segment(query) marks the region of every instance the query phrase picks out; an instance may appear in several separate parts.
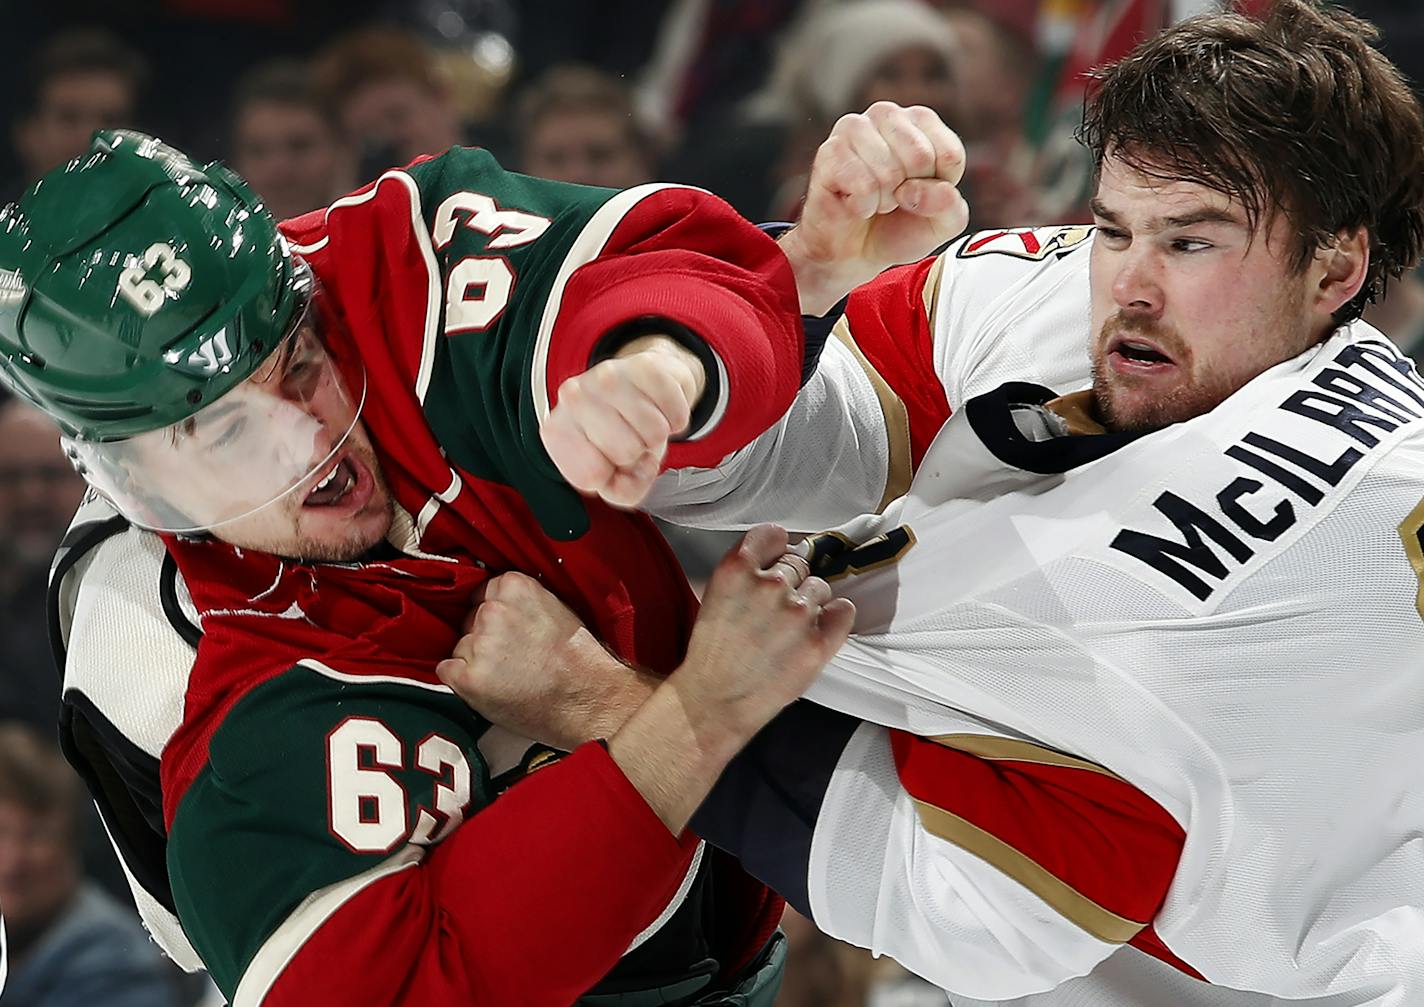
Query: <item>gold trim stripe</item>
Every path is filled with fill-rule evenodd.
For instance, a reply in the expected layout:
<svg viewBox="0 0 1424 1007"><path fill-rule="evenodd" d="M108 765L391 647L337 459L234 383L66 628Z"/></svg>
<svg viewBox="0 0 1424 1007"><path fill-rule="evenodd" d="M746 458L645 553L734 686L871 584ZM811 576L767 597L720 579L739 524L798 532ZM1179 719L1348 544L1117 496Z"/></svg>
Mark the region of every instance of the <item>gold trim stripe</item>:
<svg viewBox="0 0 1424 1007"><path fill-rule="evenodd" d="M1107 429L1097 420L1094 395L1090 389L1058 397L1046 403L1044 408L1054 412L1066 422L1070 435L1093 435L1105 433Z"/></svg>
<svg viewBox="0 0 1424 1007"><path fill-rule="evenodd" d="M1397 528L1403 543L1406 555L1420 583L1419 589L1416 595L1416 608L1420 615L1424 618L1424 549L1421 549L1420 530L1424 525L1424 500L1421 500L1406 516Z"/></svg>
<svg viewBox="0 0 1424 1007"><path fill-rule="evenodd" d="M927 275L923 291L923 300L932 343L937 329L939 293L948 252L938 256Z"/></svg>
<svg viewBox="0 0 1424 1007"><path fill-rule="evenodd" d="M1026 741L1008 738L964 733L930 737L925 740L986 760L1007 760L1077 769L1102 775L1121 782L1121 777L1102 766Z"/></svg>
<svg viewBox="0 0 1424 1007"><path fill-rule="evenodd" d="M1031 891L1061 915L1095 938L1108 943L1125 944L1148 925L1119 916L1085 896L1020 851L962 818L928 803L914 800L922 824L930 833L976 856Z"/></svg>
<svg viewBox="0 0 1424 1007"><path fill-rule="evenodd" d="M908 491L912 474L908 414L903 402L865 356L855 342L844 314L833 328L832 333L854 355L870 381L879 402L885 423L889 452L886 483L883 495L875 510L878 514L892 501L902 496Z"/></svg>

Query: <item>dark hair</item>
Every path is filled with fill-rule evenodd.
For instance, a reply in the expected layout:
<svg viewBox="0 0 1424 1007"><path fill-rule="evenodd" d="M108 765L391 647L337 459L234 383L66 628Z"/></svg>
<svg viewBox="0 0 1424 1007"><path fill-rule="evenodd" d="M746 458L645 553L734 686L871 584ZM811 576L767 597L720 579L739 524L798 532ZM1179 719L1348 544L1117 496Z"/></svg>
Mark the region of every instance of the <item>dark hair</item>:
<svg viewBox="0 0 1424 1007"><path fill-rule="evenodd" d="M318 97L331 110L339 109L343 102L367 84L395 79L407 80L428 91L441 91L449 86L449 80L433 49L411 33L398 28L379 25L370 25L341 35L318 52L313 65L313 82Z"/></svg>
<svg viewBox="0 0 1424 1007"><path fill-rule="evenodd" d="M590 66L569 63L556 65L547 70L520 94L515 107L514 123L520 145L526 144L540 121L552 115L572 113L605 114L625 122L628 136L644 154L651 153L652 138L639 122L630 91L623 82L609 74Z"/></svg>
<svg viewBox="0 0 1424 1007"><path fill-rule="evenodd" d="M1379 36L1373 25L1339 9L1299 0L1279 0L1261 21L1229 13L1190 18L1147 40L1124 59L1094 74L1097 86L1086 101L1079 136L1092 153L1099 172L1108 150L1137 170L1162 180L1198 182L1241 202L1252 226L1281 212L1295 231L1294 268L1303 270L1317 250L1333 244L1339 232L1366 227L1370 242L1370 266L1361 292L1335 314L1337 324L1354 319L1383 292L1386 281L1415 266L1424 250L1424 123L1418 103L1399 71L1372 44Z"/></svg>
<svg viewBox="0 0 1424 1007"><path fill-rule="evenodd" d="M337 125L328 107L318 94L310 67L301 61L292 59L274 59L256 65L243 74L234 86L231 101L230 120L234 126L250 106L261 104L277 104L310 109L333 128Z"/></svg>
<svg viewBox="0 0 1424 1007"><path fill-rule="evenodd" d="M107 73L124 79L136 100L148 81L149 67L143 57L113 34L100 29L80 29L56 35L39 48L31 61L25 91L20 102L26 116L36 112L45 88L56 78L72 75L92 73Z"/></svg>
<svg viewBox="0 0 1424 1007"><path fill-rule="evenodd" d="M71 822L75 821L82 807L83 793L79 779L65 762L58 749L30 727L16 722L0 724L0 801L18 805L35 814L61 813Z"/></svg>

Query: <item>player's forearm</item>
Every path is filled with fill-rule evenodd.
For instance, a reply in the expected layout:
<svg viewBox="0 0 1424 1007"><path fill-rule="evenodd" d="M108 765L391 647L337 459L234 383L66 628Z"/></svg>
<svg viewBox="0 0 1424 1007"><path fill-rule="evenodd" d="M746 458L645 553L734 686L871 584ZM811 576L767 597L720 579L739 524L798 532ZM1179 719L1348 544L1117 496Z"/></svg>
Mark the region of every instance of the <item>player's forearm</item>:
<svg viewBox="0 0 1424 1007"><path fill-rule="evenodd" d="M686 874L697 840L670 835L608 755L596 745L585 746L560 762L534 773L464 823L413 869L397 871L362 887L306 940L286 966L263 1003L272 1007L296 1007L314 1002L409 1007L433 1003L524 1005L571 1003L608 973L636 935L667 905Z"/></svg>
<svg viewBox="0 0 1424 1007"><path fill-rule="evenodd" d="M657 688L609 741L609 752L624 774L672 833L681 833L732 757L756 733L738 730L697 699L674 674Z"/></svg>

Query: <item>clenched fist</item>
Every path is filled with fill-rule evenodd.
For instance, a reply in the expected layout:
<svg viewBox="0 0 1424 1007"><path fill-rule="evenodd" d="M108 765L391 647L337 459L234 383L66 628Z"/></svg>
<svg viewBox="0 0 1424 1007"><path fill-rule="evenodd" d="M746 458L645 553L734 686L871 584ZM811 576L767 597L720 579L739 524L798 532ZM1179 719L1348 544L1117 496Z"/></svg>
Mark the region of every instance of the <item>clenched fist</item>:
<svg viewBox="0 0 1424 1007"><path fill-rule="evenodd" d="M633 507L643 500L658 475L671 438L685 431L707 380L697 355L668 337L652 335L632 340L611 358L560 384L556 403L539 429L542 442L562 476L576 489L618 506Z"/></svg>
<svg viewBox="0 0 1424 1007"><path fill-rule="evenodd" d="M574 613L531 577L512 571L489 580L463 628L465 633L451 656L436 667L437 675L465 702L495 724L524 737L564 750L573 750L579 743L613 734L656 686L656 679L625 666L603 649Z"/></svg>
<svg viewBox="0 0 1424 1007"><path fill-rule="evenodd" d="M816 153L800 223L780 240L796 275L804 314L821 315L849 291L891 266L920 259L965 230L969 210L957 187L966 167L963 144L934 111L922 106L903 107L884 101L871 105L866 112L842 116Z"/></svg>

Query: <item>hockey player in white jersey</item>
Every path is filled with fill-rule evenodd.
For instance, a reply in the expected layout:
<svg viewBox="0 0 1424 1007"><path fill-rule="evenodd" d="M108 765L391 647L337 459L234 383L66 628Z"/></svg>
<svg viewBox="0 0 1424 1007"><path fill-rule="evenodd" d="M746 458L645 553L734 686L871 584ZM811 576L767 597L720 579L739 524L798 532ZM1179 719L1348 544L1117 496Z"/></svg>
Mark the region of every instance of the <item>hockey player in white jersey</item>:
<svg viewBox="0 0 1424 1007"><path fill-rule="evenodd" d="M857 344L885 429L852 425L893 487L898 453L919 468L907 493L881 515L812 539L787 577L821 574L858 605L857 634L810 693L746 751L697 821L833 934L896 957L964 1001L1044 1005L1410 1005L1424 1002L1424 798L1416 778L1423 757L1424 385L1408 360L1357 317L1366 300L1418 258L1424 233L1424 133L1417 106L1357 20L1287 1L1261 26L1230 15L1179 25L1109 72L1088 111L1085 134L1100 163L1095 236L1070 228L973 235L934 261L893 272L851 298L843 331ZM823 505L767 480L778 451L803 438L793 412L778 444L735 457L715 476L683 476L661 491L735 521L760 511L794 524ZM842 424L812 465L851 456L857 447ZM827 391L830 415L853 395ZM738 499L727 482L761 491Z"/></svg>

